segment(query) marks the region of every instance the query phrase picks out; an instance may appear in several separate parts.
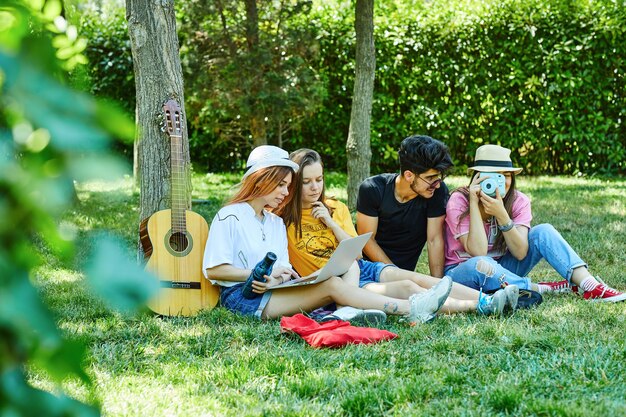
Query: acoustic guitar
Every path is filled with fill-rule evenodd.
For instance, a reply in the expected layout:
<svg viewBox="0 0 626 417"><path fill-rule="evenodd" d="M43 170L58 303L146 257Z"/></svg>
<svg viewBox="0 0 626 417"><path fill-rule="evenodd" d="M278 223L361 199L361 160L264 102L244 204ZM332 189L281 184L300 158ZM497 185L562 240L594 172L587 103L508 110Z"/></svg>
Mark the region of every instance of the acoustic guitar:
<svg viewBox="0 0 626 417"><path fill-rule="evenodd" d="M149 308L157 314L168 316L193 316L203 309L212 309L217 303L220 290L204 277L202 270L204 251L208 234L208 225L202 216L186 209L185 186L187 182L183 153L181 108L175 100L169 100L164 104L165 124L171 143L171 209L158 211L143 221L140 226L140 241L147 261L146 268L159 277L160 290L157 296L148 303Z"/></svg>

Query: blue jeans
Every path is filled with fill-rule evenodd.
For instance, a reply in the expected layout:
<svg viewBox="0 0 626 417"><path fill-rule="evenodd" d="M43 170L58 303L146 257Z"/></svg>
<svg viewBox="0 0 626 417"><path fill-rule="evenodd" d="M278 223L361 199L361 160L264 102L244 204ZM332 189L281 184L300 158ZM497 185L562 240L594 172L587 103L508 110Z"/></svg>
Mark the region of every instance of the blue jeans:
<svg viewBox="0 0 626 417"><path fill-rule="evenodd" d="M502 282L516 285L521 289L529 289L532 281L526 276L543 257L563 278L570 281L574 269L587 265L563 238L557 230L550 224L540 224L530 229L528 236L528 253L524 259L518 260L508 252L497 260L486 256L478 256L456 265L451 265L446 268L445 274L450 276L453 281L478 290L490 291L500 288Z"/></svg>
<svg viewBox="0 0 626 417"><path fill-rule="evenodd" d="M380 282L380 276L383 270L388 267L396 267L392 264L387 264L380 262L373 262L362 259L357 260L360 270L359 287L363 288L365 286L371 283L376 283Z"/></svg>
<svg viewBox="0 0 626 417"><path fill-rule="evenodd" d="M245 283L243 282L234 286L228 287L220 286L220 302L222 306L231 311L237 313L247 316L253 316L260 319L262 317L262 313L268 302L272 294L272 291L267 291L251 299L243 298L243 287Z"/></svg>

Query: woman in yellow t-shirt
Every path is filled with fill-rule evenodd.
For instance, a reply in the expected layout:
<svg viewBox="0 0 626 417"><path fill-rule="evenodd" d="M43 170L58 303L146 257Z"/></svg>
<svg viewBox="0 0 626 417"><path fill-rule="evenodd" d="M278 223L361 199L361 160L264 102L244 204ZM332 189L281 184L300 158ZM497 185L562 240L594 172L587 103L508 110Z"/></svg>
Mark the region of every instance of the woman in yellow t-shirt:
<svg viewBox="0 0 626 417"><path fill-rule="evenodd" d="M300 149L290 154L290 159L301 167L294 177L293 197L288 204L279 208L277 214L282 217L287 227L289 259L294 268L300 275L305 276L323 267L342 239L357 235L349 210L345 204L337 200L325 197L323 166L319 153L309 149ZM343 277L344 281L382 295L396 298L407 299L413 294L424 292L439 283L442 279L402 269L393 265L359 259L355 264ZM441 311L449 313L476 311L482 314L501 314L507 310L513 311L517 307L518 287L511 285L491 296L483 294L471 288L458 284L454 284L452 290Z"/></svg>

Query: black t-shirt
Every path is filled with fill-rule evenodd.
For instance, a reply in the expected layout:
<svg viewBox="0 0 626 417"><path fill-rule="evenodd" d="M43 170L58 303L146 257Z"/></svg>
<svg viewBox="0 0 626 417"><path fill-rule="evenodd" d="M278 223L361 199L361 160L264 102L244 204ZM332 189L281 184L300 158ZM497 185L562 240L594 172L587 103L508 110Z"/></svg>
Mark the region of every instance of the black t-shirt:
<svg viewBox="0 0 626 417"><path fill-rule="evenodd" d="M426 199L419 196L404 203L398 202L394 195L395 181L399 174L381 174L366 179L360 186L357 201L357 210L365 215L378 218L378 224L375 240L395 265L403 269L414 271L419 257L427 240L427 218L433 218L445 215L445 210L448 197L448 187L443 183L435 191L433 197Z"/></svg>

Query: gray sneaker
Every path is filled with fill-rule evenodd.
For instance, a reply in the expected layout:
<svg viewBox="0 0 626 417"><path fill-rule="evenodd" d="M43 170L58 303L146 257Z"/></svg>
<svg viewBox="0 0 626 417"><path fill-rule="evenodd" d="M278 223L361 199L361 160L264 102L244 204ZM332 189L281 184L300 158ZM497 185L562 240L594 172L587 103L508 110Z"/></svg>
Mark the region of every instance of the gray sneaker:
<svg viewBox="0 0 626 417"><path fill-rule="evenodd" d="M506 295L506 300L507 302L505 307L505 311L512 312L517 308L519 296L519 289L517 285L508 285L502 290Z"/></svg>
<svg viewBox="0 0 626 417"><path fill-rule="evenodd" d="M487 295L480 292L477 308L478 313L484 315L502 315L507 304L507 295L504 289L496 291L493 295ZM515 301L517 302L517 298Z"/></svg>
<svg viewBox="0 0 626 417"><path fill-rule="evenodd" d="M409 297L410 308L410 312L407 316L410 324L414 325L418 323L426 323L432 321L436 316L437 311L441 308L448 296L452 288L452 279L448 276L444 276L438 284L434 285L429 291L414 294Z"/></svg>
<svg viewBox="0 0 626 417"><path fill-rule="evenodd" d="M352 324L373 327L383 324L386 320L387 317L384 311L372 309L360 309L348 306L346 306L338 309L332 314L323 317L319 322L325 322L333 320L338 320L347 321Z"/></svg>

